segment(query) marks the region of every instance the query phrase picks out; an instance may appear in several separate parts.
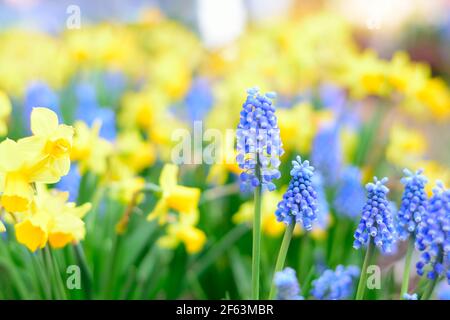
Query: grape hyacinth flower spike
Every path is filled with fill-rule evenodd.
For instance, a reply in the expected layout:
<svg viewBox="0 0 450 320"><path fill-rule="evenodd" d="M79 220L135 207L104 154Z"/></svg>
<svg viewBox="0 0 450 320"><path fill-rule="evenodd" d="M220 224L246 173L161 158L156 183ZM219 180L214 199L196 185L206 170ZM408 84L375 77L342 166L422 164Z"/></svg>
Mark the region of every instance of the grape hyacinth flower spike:
<svg viewBox="0 0 450 320"><path fill-rule="evenodd" d="M311 293L316 299L325 300L343 300L348 299L352 296L354 288L354 281L360 274L359 266L351 266L345 267L342 265L338 265L335 270L328 269L317 279L312 282L312 289Z"/></svg>
<svg viewBox="0 0 450 320"><path fill-rule="evenodd" d="M309 231L312 229L313 223L317 220L318 212L317 192L314 188L312 180L315 168L310 165L308 160L302 161L301 157L297 155L296 160L292 161L293 167L290 172L291 178L288 188L279 204L275 213L277 220L286 224L286 229L280 249L275 268L274 275L283 268L293 231L296 223L299 223L305 230ZM275 293L275 288L273 284L268 299L272 299Z"/></svg>
<svg viewBox="0 0 450 320"><path fill-rule="evenodd" d="M367 196L367 201L363 208L362 217L354 235L355 240L353 246L355 249L359 249L363 246L367 247L366 254L361 272L360 280L356 297L357 301L363 299L367 274L366 270L374 252L374 246L378 247L382 253L390 253L396 240L396 235L389 203L387 196L389 190L384 184L389 180L386 177L380 180L374 177L374 182L366 184Z"/></svg>
<svg viewBox="0 0 450 320"><path fill-rule="evenodd" d="M300 295L300 289L296 275L295 271L291 268L287 267L282 271L277 272L275 275L274 280L277 292L276 299L279 300L301 300L305 299Z"/></svg>
<svg viewBox="0 0 450 320"><path fill-rule="evenodd" d="M243 171L240 176L241 184L241 189L253 189L255 208L253 222L252 276L252 299L259 299L260 243L261 245L261 196L262 190L272 191L276 189L275 185L272 181L281 177L281 175L278 169L280 162L279 158L283 153L282 145L280 137L280 132L275 114L275 108L271 100L277 96L273 93L267 93L264 95L260 95L257 88L252 88L247 91L248 95L246 100L243 105L237 130L237 142L236 146L237 156L236 160L239 166Z"/></svg>
<svg viewBox="0 0 450 320"><path fill-rule="evenodd" d="M400 297L404 298L407 293L409 284L411 259L414 248L415 236L418 226L423 219L426 213L426 208L428 199L425 191L425 187L427 180L423 174L423 170L419 170L414 173L407 169L403 170L405 176L400 180L405 187L405 188L402 198L400 210L398 212L398 224L397 231L401 240L408 240L408 246L405 261L402 286L400 294Z"/></svg>
<svg viewBox="0 0 450 320"><path fill-rule="evenodd" d="M264 96L259 94L258 89L252 88L247 91L248 95L240 114L240 120L237 130L237 162L239 166L243 171L240 176L242 189L254 189L259 186L272 192L276 187L272 181L281 177L280 173L278 169L280 162L279 157L284 153L280 136L280 131L275 114L275 108L271 100L276 97L275 93L266 93Z"/></svg>
<svg viewBox="0 0 450 320"><path fill-rule="evenodd" d="M438 281L439 277L443 276L447 277L447 281L450 285L450 190L446 189L442 183L438 182L436 187L433 190L433 194L428 203L427 208L427 212L421 223L419 224L416 236L416 248L422 252L419 262L416 265L417 273L421 276L426 273L427 277L431 282L422 296L422 300L429 299Z"/></svg>

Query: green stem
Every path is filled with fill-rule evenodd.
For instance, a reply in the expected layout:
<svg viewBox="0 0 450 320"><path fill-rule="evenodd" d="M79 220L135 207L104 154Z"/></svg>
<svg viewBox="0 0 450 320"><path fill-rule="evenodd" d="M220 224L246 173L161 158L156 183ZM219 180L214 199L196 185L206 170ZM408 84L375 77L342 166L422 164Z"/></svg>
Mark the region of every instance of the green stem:
<svg viewBox="0 0 450 320"><path fill-rule="evenodd" d="M44 247L44 253L46 261L46 265L52 278L55 284L55 291L54 289L56 299L60 300L65 299L67 299L63 283L62 282L58 269L57 269L55 260L50 251L49 246Z"/></svg>
<svg viewBox="0 0 450 320"><path fill-rule="evenodd" d="M209 250L202 257L192 264L188 273L199 276L213 263L225 252L238 240L247 232L249 231L249 227L245 224L240 224L232 229L217 242L213 244Z"/></svg>
<svg viewBox="0 0 450 320"><path fill-rule="evenodd" d="M82 279L84 280L83 283L83 287L89 301L92 297L92 275L88 266L84 252L83 248L81 247L80 243L76 243L78 244L73 245L74 250L77 261L79 263L81 272L83 276Z"/></svg>
<svg viewBox="0 0 450 320"><path fill-rule="evenodd" d="M289 224L286 229L284 235L279 252L274 271L273 276L274 277L277 272L281 271L284 266L287 254L288 249L292 238L293 231L295 226L295 222L294 222L290 224ZM272 279L272 283L269 296L269 300L270 300L274 299L275 293L276 290L274 281Z"/></svg>
<svg viewBox="0 0 450 320"><path fill-rule="evenodd" d="M432 295L432 294L437 283L438 283L439 277L437 274L434 279L429 284L422 296L421 299L422 300L429 300ZM440 250L436 260L436 263L442 263L443 261L443 254L442 249Z"/></svg>
<svg viewBox="0 0 450 320"><path fill-rule="evenodd" d="M260 169L257 161L256 170L256 175L260 183L255 189L254 198L254 209L253 232L253 238L252 261L252 299L257 300L259 299L259 288L261 248L261 201L262 195L260 173Z"/></svg>
<svg viewBox="0 0 450 320"><path fill-rule="evenodd" d="M429 300L432 295L433 291L436 286L439 277L437 276L436 276L427 287L426 291L424 293L421 298L421 300Z"/></svg>
<svg viewBox="0 0 450 320"><path fill-rule="evenodd" d="M357 291L356 296L356 300L363 300L366 286L367 274L367 268L369 265L370 261L371 261L374 250L374 244L371 238L368 244L365 257L361 271L361 273Z"/></svg>
<svg viewBox="0 0 450 320"><path fill-rule="evenodd" d="M412 254L414 250L414 238L411 234L409 241L408 242L408 246L405 259L405 263L403 277L402 285L400 295L400 299L404 300L404 295L408 292L410 275L411 262Z"/></svg>

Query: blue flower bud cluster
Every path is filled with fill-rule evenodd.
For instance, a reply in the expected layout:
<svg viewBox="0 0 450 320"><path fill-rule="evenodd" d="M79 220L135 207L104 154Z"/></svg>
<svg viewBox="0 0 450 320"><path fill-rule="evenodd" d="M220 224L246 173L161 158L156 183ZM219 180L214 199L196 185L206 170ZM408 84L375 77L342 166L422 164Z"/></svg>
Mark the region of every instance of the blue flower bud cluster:
<svg viewBox="0 0 450 320"><path fill-rule="evenodd" d="M272 191L276 189L275 185L272 181L275 179L279 179L281 175L278 169L280 162L279 158L283 153L282 143L280 137L280 132L275 114L275 108L271 100L277 96L273 93L259 94L258 89L252 88L247 91L248 95L240 114L240 120L237 131L237 162L239 166L243 171L240 176L242 189L252 189L260 185L265 189Z"/></svg>
<svg viewBox="0 0 450 320"><path fill-rule="evenodd" d="M382 253L391 253L394 244L397 238L389 202L387 198L387 194L390 190L384 184L389 180L385 177L381 181L374 177L374 182L366 184L366 189L368 193L366 203L363 208L362 217L354 235L355 240L353 246L356 249L367 246L371 240L380 249Z"/></svg>
<svg viewBox="0 0 450 320"><path fill-rule="evenodd" d="M318 213L318 208L317 193L314 188L313 184L311 180L313 175L314 169L307 160L302 162L301 157L297 156L296 160L292 161L293 167L290 172L291 178L288 188L279 204L275 213L278 221L283 222L288 225L294 222L300 223L308 231L312 229L312 224L316 221Z"/></svg>

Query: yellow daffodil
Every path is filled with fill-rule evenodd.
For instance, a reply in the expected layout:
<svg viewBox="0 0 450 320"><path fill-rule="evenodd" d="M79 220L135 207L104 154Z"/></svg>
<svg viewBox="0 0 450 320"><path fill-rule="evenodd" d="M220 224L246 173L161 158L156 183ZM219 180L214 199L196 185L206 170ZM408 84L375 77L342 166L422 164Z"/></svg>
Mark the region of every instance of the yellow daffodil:
<svg viewBox="0 0 450 320"><path fill-rule="evenodd" d="M425 189L429 197L431 197L433 188L436 186L437 181L443 182L445 186L450 186L450 168L445 166L442 164L435 161L428 160L418 161L418 162L411 166L411 169L414 170L423 169L428 181L425 187Z"/></svg>
<svg viewBox="0 0 450 320"><path fill-rule="evenodd" d="M11 103L8 97L4 92L0 90L0 137L1 137L6 135L8 131L7 126L7 121L11 113L12 109Z"/></svg>
<svg viewBox="0 0 450 320"><path fill-rule="evenodd" d="M424 156L427 146L426 140L420 132L413 129L409 129L401 125L396 125L391 128L388 145L386 151L386 159L390 162L400 167L410 167Z"/></svg>
<svg viewBox="0 0 450 320"><path fill-rule="evenodd" d="M198 213L198 205L200 198L200 189L182 186L177 184L178 167L173 164L166 164L163 168L159 179L159 183L162 190L160 199L151 213L147 217L148 220L158 219L159 223L165 223L170 209L172 209L180 213L180 215L190 215Z"/></svg>
<svg viewBox="0 0 450 320"><path fill-rule="evenodd" d="M21 142L25 147L29 149L33 148L38 150L37 158L42 159L47 159L44 166L35 173L41 182L50 183L57 183L61 177L67 174L70 169L70 155L74 131L72 127L63 124L59 124L57 114L50 110L45 108L33 108L31 115L31 129L33 136L22 139Z"/></svg>
<svg viewBox="0 0 450 320"><path fill-rule="evenodd" d="M61 248L72 242L77 242L83 239L85 234L85 227L82 219L86 213L90 210L91 206L88 202L80 207L76 207L75 203L67 202L69 193L56 191L47 191L44 187L40 187L30 210L15 226L16 237L18 242L26 246L29 250L33 252L39 248L43 248L48 243L54 248Z"/></svg>
<svg viewBox="0 0 450 320"><path fill-rule="evenodd" d="M221 152L217 160L211 167L207 177L207 182L221 185L225 183L229 173L239 175L242 171L239 167L236 158L236 152L234 148L234 138L233 140L233 144L227 144L225 143L223 147L218 147Z"/></svg>
<svg viewBox="0 0 450 320"><path fill-rule="evenodd" d="M417 96L420 101L427 106L432 115L437 119L442 120L448 119L450 116L450 90L446 84L442 79L436 78L432 78L427 81L421 89L417 91Z"/></svg>
<svg viewBox="0 0 450 320"><path fill-rule="evenodd" d="M154 164L156 160L156 151L154 145L149 142L144 140L138 131L133 130L122 133L118 136L116 146L120 157L134 172L138 173Z"/></svg>
<svg viewBox="0 0 450 320"><path fill-rule="evenodd" d="M164 248L174 248L178 246L181 241L184 244L188 253L193 254L198 253L203 247L207 239L205 233L201 230L195 227L192 222L190 218L183 218L186 216L181 216L180 221L175 222L168 225L167 230L167 234L162 237L157 241L159 245Z"/></svg>
<svg viewBox="0 0 450 320"><path fill-rule="evenodd" d="M7 212L22 212L28 209L33 196L33 190L31 183L39 181L34 176L33 164L32 161L35 161L35 156L28 154L21 140L18 142L8 139L0 143L0 182L1 204ZM42 165L38 164L38 168L42 167Z"/></svg>
<svg viewBox="0 0 450 320"><path fill-rule="evenodd" d="M95 122L91 129L83 122L80 121L75 123L75 135L71 155L71 159L78 162L81 173L88 171L99 175L105 173L107 166L107 159L112 154L113 148L110 142L100 137L99 133L101 126L101 122Z"/></svg>
<svg viewBox="0 0 450 320"><path fill-rule="evenodd" d="M262 201L262 229L264 233L272 237L276 237L281 235L285 229L285 225L281 222L277 221L275 214L277 207L278 202L282 199L282 192L268 192L264 193ZM241 205L238 211L234 214L232 218L233 222L237 224L244 223L249 223L252 221L254 212L254 205L252 201L245 203Z"/></svg>

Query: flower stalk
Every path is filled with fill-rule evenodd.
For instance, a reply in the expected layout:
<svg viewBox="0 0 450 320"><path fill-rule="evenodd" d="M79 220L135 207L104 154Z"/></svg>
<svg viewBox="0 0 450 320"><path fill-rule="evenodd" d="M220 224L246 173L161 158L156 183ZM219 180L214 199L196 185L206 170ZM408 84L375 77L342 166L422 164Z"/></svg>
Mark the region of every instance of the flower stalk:
<svg viewBox="0 0 450 320"><path fill-rule="evenodd" d="M360 279L358 285L358 287L355 300L363 300L366 286L367 284L367 269L372 259L372 258L374 251L374 244L373 240L370 240L368 244L365 257L361 271Z"/></svg>
<svg viewBox="0 0 450 320"><path fill-rule="evenodd" d="M400 299L404 299L405 294L408 292L409 285L410 273L411 264L412 254L414 250L414 237L412 236L409 238L407 251L406 253L404 270L403 277L402 285L400 295Z"/></svg>
<svg viewBox="0 0 450 320"><path fill-rule="evenodd" d="M284 266L287 254L288 249L292 238L293 231L295 226L295 222L294 222L290 224L289 224L286 229L284 235L275 266L274 275L278 272L282 270ZM270 300L274 299L275 295L276 288L275 283L276 282L272 281L271 290L270 289L269 300Z"/></svg>
<svg viewBox="0 0 450 320"><path fill-rule="evenodd" d="M261 257L261 201L262 196L261 183L254 189L254 202L255 206L254 210L253 231L253 238L252 261L252 299L257 300L259 299L260 261ZM260 178L260 169L258 163L256 166L256 176Z"/></svg>

